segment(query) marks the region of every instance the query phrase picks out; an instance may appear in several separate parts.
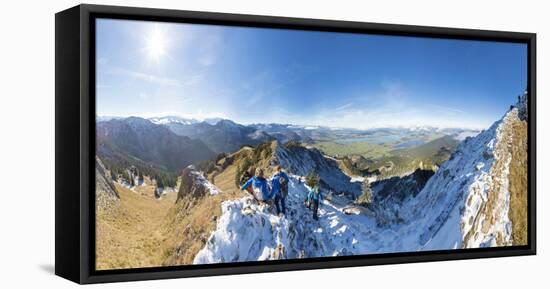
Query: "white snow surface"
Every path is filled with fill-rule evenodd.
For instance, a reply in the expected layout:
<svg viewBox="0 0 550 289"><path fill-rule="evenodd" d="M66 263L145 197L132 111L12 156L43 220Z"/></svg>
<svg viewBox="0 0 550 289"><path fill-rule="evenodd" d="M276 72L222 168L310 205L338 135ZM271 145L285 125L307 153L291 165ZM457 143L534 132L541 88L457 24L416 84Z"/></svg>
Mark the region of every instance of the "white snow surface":
<svg viewBox="0 0 550 289"><path fill-rule="evenodd" d="M206 179L202 172L197 171L192 169L191 174L195 175L194 176L196 181L197 181L202 185L207 188L211 196L212 195L216 195L222 192L221 191L219 188L216 187L216 186Z"/></svg>
<svg viewBox="0 0 550 289"><path fill-rule="evenodd" d="M222 214L218 221L216 230L212 233L205 246L196 256L194 260L194 264L249 261L276 259L331 256L366 253L374 238L370 229L375 226L374 220L362 215L345 215L342 211L342 207L325 200L319 207L319 221L313 220L311 211L304 206L303 202L309 190L307 186L298 180L298 176L292 176L289 185L289 194L287 198L287 216L276 216L272 208L253 202L250 197L224 202L222 206Z"/></svg>
<svg viewBox="0 0 550 289"><path fill-rule="evenodd" d="M153 117L149 118L150 121L156 124L165 125L175 123L183 124L184 125L188 125L193 124L198 122L198 121L194 119L190 119L176 116L165 116L161 117Z"/></svg>
<svg viewBox="0 0 550 289"><path fill-rule="evenodd" d="M300 147L286 148L280 145L276 147L275 156L282 167L297 175L304 176L308 175L312 171L318 173L322 181L321 188L330 191L338 193L343 193L350 197L358 197L361 193L361 184L357 182L351 182L351 178L342 172L335 160L325 156L318 150L314 148L306 148Z"/></svg>
<svg viewBox="0 0 550 289"><path fill-rule="evenodd" d="M476 136L463 141L449 160L443 164L417 195L407 197L397 210L371 210L351 204L345 197L332 196L331 200L324 200L319 208L319 220L313 220L311 211L303 205L309 189L300 179L304 175L291 175L286 216L276 216L273 208L257 204L248 197L222 202L222 213L213 232L193 261L197 264L331 256L433 250L495 246L497 234L503 236L505 243L510 242L511 224L508 218L509 194L507 185L500 186L497 195L497 208L487 217L482 210L495 180L506 185L510 155L508 150L498 151L494 150L503 140L501 134L501 127L518 115L517 109L512 109L504 118ZM283 167L292 162L290 153L279 150ZM489 217L496 217L497 221L484 230L479 229ZM504 170L493 172L493 164L497 161L504 162ZM304 165L293 163L295 173L303 170ZM340 178L332 181L337 184L343 182Z"/></svg>

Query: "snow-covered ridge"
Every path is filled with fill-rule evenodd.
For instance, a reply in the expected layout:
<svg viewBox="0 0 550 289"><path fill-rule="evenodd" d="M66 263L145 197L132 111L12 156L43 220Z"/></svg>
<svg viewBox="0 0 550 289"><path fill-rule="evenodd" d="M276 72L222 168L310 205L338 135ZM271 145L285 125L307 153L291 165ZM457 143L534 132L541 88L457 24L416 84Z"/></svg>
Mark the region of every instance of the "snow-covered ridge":
<svg viewBox="0 0 550 289"><path fill-rule="evenodd" d="M324 156L320 151L314 148L307 148L300 146L287 146L277 145L274 156L284 169L285 168L294 174L305 176L312 172L318 173L321 179L321 188L337 193L342 193L347 195L353 199L361 194L361 184L356 182L351 182L351 178L342 172L335 160Z"/></svg>
<svg viewBox="0 0 550 289"><path fill-rule="evenodd" d="M282 147L276 149L275 155L283 167L289 169L295 174L291 179L287 201L287 215L283 217L276 216L272 209L253 203L249 197L223 202L222 213L215 229L201 251L195 256L195 264L329 256L453 249L511 245L511 222L508 216L510 207L509 170L511 159L511 140L514 133L513 124L527 116L526 111L520 101L497 122L474 137L468 137L462 141L455 152L428 181L422 190L415 196L411 194L391 210L391 214L382 214L382 210L369 211L364 208L350 205L349 200L335 196L329 200L324 200L320 208L318 221L313 220L310 211L302 204L309 189L300 179L323 160L309 157L307 151L296 152ZM356 179L332 179L332 174L322 175L334 188L358 183Z"/></svg>
<svg viewBox="0 0 550 289"><path fill-rule="evenodd" d="M201 172L194 170L190 172L195 178L196 182L206 188L210 195L216 195L222 192L219 188L216 187L216 186L206 179L202 172Z"/></svg>
<svg viewBox="0 0 550 289"><path fill-rule="evenodd" d="M148 118L148 120L156 124L165 125L175 124L188 125L196 124L201 122L205 122L209 124L214 125L218 123L220 121L224 119L220 118L205 118L203 119L189 118L177 116L162 116L160 117L152 117Z"/></svg>
<svg viewBox="0 0 550 289"><path fill-rule="evenodd" d="M410 220L414 226L428 229L417 238L422 249L464 248L511 245L511 223L508 217L510 201L510 194L508 190L509 178L509 166L511 159L510 141L514 132L511 128L513 122L519 121L519 108L515 107L505 114L502 120L497 122L474 138L468 138L460 144L450 160L443 164L438 171L429 181L416 198L407 203L403 210L404 218ZM405 227L401 230L403 235L411 235L410 229Z"/></svg>
<svg viewBox="0 0 550 289"><path fill-rule="evenodd" d="M344 255L355 254L363 254L377 247L373 244L379 238L373 235L370 228L375 226L373 220L363 215L345 215L343 207L330 202L324 201L319 210L320 221L314 221L310 211L302 204L310 189L296 176L292 176L289 185L289 194L287 198L287 216L276 216L272 209L256 203L248 196L237 200L227 201L222 204L222 214L218 221L216 229L211 235L203 249L195 256L194 263L198 264L300 258Z"/></svg>
<svg viewBox="0 0 550 289"><path fill-rule="evenodd" d="M184 118L176 116L166 116L162 117L154 117L148 118L148 120L156 124L164 125L168 124L175 123L186 125L188 125L193 124L198 122L197 120L193 119Z"/></svg>

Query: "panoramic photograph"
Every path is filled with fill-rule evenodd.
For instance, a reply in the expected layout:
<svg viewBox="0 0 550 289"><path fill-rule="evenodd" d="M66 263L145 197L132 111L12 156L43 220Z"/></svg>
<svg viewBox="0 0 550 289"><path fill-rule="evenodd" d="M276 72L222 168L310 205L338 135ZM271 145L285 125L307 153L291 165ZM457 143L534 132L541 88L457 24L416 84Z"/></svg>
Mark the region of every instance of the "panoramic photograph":
<svg viewBox="0 0 550 289"><path fill-rule="evenodd" d="M243 262L517 246L528 245L528 135L527 44L518 43L384 35L127 20L97 19L95 24L96 116L95 191L95 270L103 270Z"/></svg>

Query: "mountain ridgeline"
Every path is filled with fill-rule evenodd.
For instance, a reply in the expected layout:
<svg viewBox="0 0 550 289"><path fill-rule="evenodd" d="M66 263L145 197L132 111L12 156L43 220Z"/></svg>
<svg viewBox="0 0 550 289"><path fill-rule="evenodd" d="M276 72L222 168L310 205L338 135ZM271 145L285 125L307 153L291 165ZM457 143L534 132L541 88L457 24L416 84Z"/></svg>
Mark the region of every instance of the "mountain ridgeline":
<svg viewBox="0 0 550 289"><path fill-rule="evenodd" d="M218 121L214 125L207 122L201 122L189 124L185 124L180 122L171 122L167 124L168 128L175 133L179 135L195 139L199 139L208 145L207 146L217 153L230 153L235 151L244 145L248 145L255 146L261 143L276 139L263 131L251 127L238 124L232 121L223 119Z"/></svg>
<svg viewBox="0 0 550 289"><path fill-rule="evenodd" d="M143 163L156 167L171 171L178 171L187 166L196 162L209 159L215 156L214 152L200 140L191 138L184 136L177 135L164 126L155 124L146 119L135 117L120 119L113 119L103 122L98 122L96 127L97 141L97 153L101 158Z"/></svg>
<svg viewBox="0 0 550 289"><path fill-rule="evenodd" d="M173 200L154 234L159 253L152 260L162 266L316 257L521 245L527 244L527 91L502 118L484 131L424 129L419 130L385 129L378 131L334 130L324 128L271 124L240 125L228 120L199 121L170 118L141 119L137 118L114 119L98 121L98 155L96 167L96 194L105 208L116 208L126 201L116 192L122 189L128 197L128 191L119 184L113 185L109 165L116 160L155 170L171 170L178 174L178 189L162 198ZM274 174L274 164L279 164L289 175L286 216L276 215L271 207L255 202L249 194L240 190L242 175L261 167L268 177ZM315 220L303 203L311 188L307 178L315 174L324 196L319 211L319 219ZM361 141L370 142L368 146L355 145ZM387 142L380 142L377 138L388 138ZM317 144L323 142L324 149Z"/></svg>
<svg viewBox="0 0 550 289"><path fill-rule="evenodd" d="M280 144L295 143L316 147L323 153L348 166L347 171L357 175L365 176L375 172L383 177L401 176L411 173L416 169L435 169L446 160L459 142L457 135L466 131L455 129L419 128L407 129L372 129L368 130L334 129L323 127L313 127L284 124L260 124L242 125L226 119L209 119L202 121L171 116L145 119L137 117L119 118L98 118L97 125L98 154L109 164L115 162L143 167L147 165L151 167L174 172L178 172L188 165L214 159L215 155L232 153L244 146L256 147L261 144L277 140ZM362 151L362 147L368 148Z"/></svg>
<svg viewBox="0 0 550 289"><path fill-rule="evenodd" d="M366 208L356 207L336 195L323 202L320 221L313 221L301 202L308 191L307 185L300 180L306 170L297 169L294 165L304 159L315 159L308 156L312 150L302 147L297 150L288 145L275 147L273 157L292 173L287 203L289 212L287 219L274 216L263 207L248 203L247 196L239 200L231 200L223 203L221 216L217 220L217 225L202 249L195 255L194 264L344 255L454 249L520 245L527 244L527 199L526 175L527 127L526 98L525 94L518 103L491 127L475 136L464 139L435 173L428 170L417 170L408 176L379 180L369 185L373 195L372 201ZM339 187L339 181L326 179L331 187Z"/></svg>

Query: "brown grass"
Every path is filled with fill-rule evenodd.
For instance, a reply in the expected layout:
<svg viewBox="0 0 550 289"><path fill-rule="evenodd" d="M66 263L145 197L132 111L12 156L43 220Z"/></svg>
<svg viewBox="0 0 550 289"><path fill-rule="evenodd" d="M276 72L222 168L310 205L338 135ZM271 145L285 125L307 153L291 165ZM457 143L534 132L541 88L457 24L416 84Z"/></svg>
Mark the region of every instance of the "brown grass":
<svg viewBox="0 0 550 289"><path fill-rule="evenodd" d="M224 170L208 177L223 193L216 195L207 195L198 199L184 197L176 203L177 193L171 193L160 200L154 199L154 186L138 187L135 192L118 185L116 187L120 195L120 205L118 209L111 212L98 212L96 218L96 262L98 270L121 268L132 268L165 266L191 264L198 251L203 247L211 232L215 229L216 221L221 216L221 203L225 201L244 197L245 193L239 190L235 183L235 176L237 172L237 167L243 163L245 158L253 158L254 150L245 148L232 155L234 162ZM253 165L265 168L267 174L274 173L269 166L271 157L269 147L265 146L260 152L258 162ZM273 152L275 143L270 147Z"/></svg>
<svg viewBox="0 0 550 289"><path fill-rule="evenodd" d="M527 245L527 230L528 232L527 214L528 210L527 205L527 190L528 186L527 171L527 121L518 121L513 123L512 129L515 133L512 142L512 158L510 166L509 184L510 198L510 206L509 217L512 223L512 235L513 245Z"/></svg>
<svg viewBox="0 0 550 289"><path fill-rule="evenodd" d="M247 194L243 192L235 185L235 176L237 172L237 168L244 163L245 159L254 157L255 151L251 149L244 148L230 156L233 158L233 163L222 171L209 176L210 181L218 187L223 193L215 196L208 195L199 200L185 198L179 201L170 212L173 217L168 218L165 227L168 238L164 247L169 249L165 253L166 259L163 265L177 265L192 264L194 257L204 246L211 232L215 229L216 221L221 216L221 203L227 200L231 200L243 197ZM273 173L273 169L269 165L276 144L274 141L268 148L267 144L255 153L258 155L258 162L252 165L255 167L261 167L265 169L265 173L269 175Z"/></svg>
<svg viewBox="0 0 550 289"><path fill-rule="evenodd" d="M117 209L110 212L98 211L96 217L96 270L128 268L153 267L161 265L164 259L163 254L164 235L160 229L165 216L175 201L175 192L157 200L150 195L154 190L153 186L140 188L144 195L137 193L115 184L117 190L120 196L120 205Z"/></svg>
<svg viewBox="0 0 550 289"><path fill-rule="evenodd" d="M521 120L511 112L507 119L501 126L501 141L497 143L494 151L495 155L501 155L495 161L491 170L492 186L488 192L487 201L483 203L479 214L469 222L477 224L466 235L464 245L471 238L477 236L471 235L480 231L475 227L480 226L479 217L484 215L485 219L481 226L481 232L486 234L496 221L498 214L495 213L499 206L498 194L502 189L503 186L507 186L510 194L510 204L508 212L508 216L512 224L512 231L511 244L505 241L503 232L498 232L496 238L496 242L498 246L512 245L523 245L527 244L527 135L527 123ZM507 177L508 184L502 183L502 173L505 168L505 162L507 154L511 155L509 167L509 173Z"/></svg>
<svg viewBox="0 0 550 289"><path fill-rule="evenodd" d="M195 255L202 249L210 234L215 228L217 219L221 214L221 202L228 200L243 197L244 193L239 190L234 183L236 170L236 166L232 165L214 178L214 182L224 193L212 196L208 195L199 200L195 200L188 198L181 199L172 210L170 214L174 216L165 226L168 237L165 248L170 248L165 253L166 259L162 265L175 265L192 264Z"/></svg>

